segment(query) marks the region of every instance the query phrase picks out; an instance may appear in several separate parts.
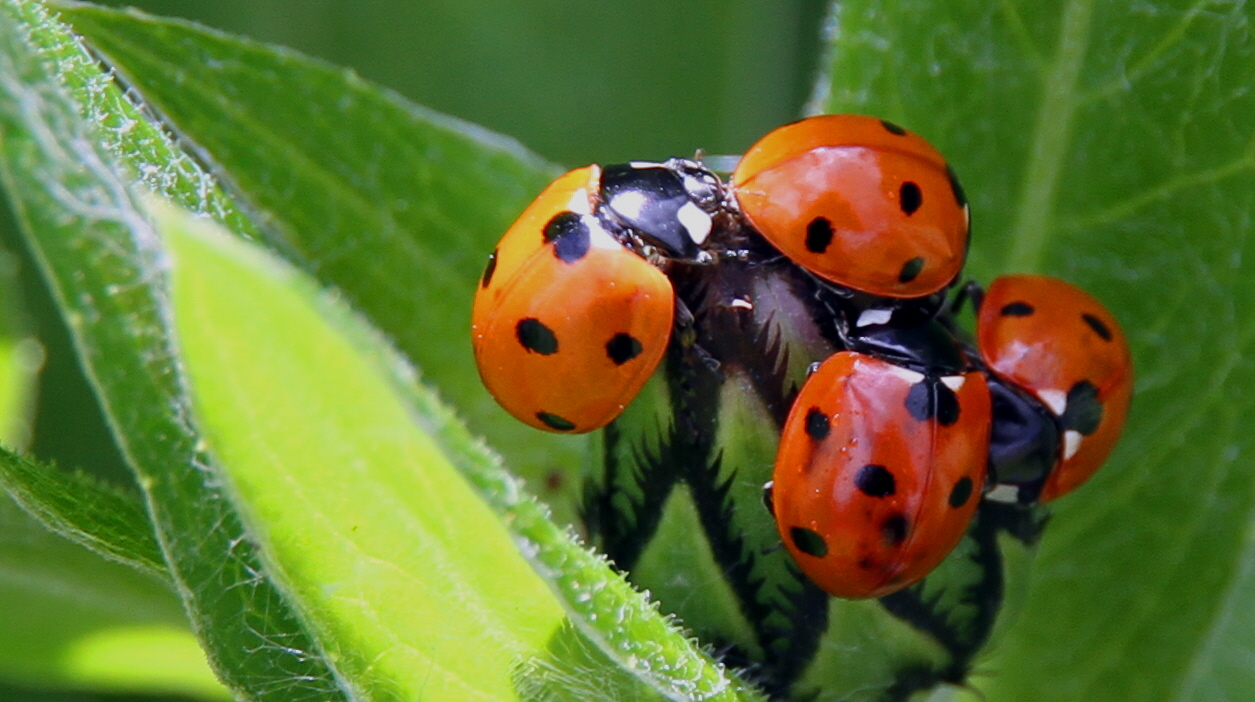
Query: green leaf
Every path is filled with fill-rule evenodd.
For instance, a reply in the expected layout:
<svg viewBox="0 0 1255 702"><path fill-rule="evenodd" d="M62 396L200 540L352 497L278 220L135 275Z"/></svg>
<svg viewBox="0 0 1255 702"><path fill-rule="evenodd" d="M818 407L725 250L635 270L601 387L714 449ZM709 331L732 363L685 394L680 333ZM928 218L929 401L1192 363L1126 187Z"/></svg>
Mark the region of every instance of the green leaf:
<svg viewBox="0 0 1255 702"><path fill-rule="evenodd" d="M96 93L115 91L68 33L38 5L24 0L5 0L0 6L0 177L11 199L17 219L70 328L82 362L143 490L166 561L218 675L243 699L339 699L346 696L327 661L319 654L287 603L261 571L254 547L224 496L188 419L191 414L166 324L169 317L160 285L164 275L155 236L129 196L126 182L97 143L108 138L82 120ZM149 165L157 174L173 172L182 161L160 161ZM152 155L169 146L159 140L142 142ZM94 115L91 126L121 117L111 113ZM185 198L200 197L204 190L184 190ZM173 175L172 187L183 187Z"/></svg>
<svg viewBox="0 0 1255 702"><path fill-rule="evenodd" d="M209 447L225 470L232 493L266 553L268 567L288 589L350 687L371 697L516 699L539 691L594 690L617 674L613 668L562 655L553 643L572 638L562 607L517 549L506 529L444 455L458 455L472 480L507 517L534 565L541 566L582 622L582 631L653 687L676 699L737 699L732 683L601 562L571 542L518 487L413 378L412 372L358 321L317 293L310 280L222 233L165 208L159 217L173 256L174 314Z"/></svg>
<svg viewBox="0 0 1255 702"><path fill-rule="evenodd" d="M34 685L127 692L172 693L217 700L229 698L205 664L204 657L188 627L177 597L160 581L121 564L111 563L47 530L0 493L0 603L0 633L0 678Z"/></svg>
<svg viewBox="0 0 1255 702"><path fill-rule="evenodd" d="M224 233L205 232L174 212L159 211L158 219L173 258L172 297L174 316L206 441L265 556L267 566L290 591L350 688L369 698L512 698L511 668L525 651L540 649L561 625L563 612L512 546L505 530L396 399L388 382L316 316L309 282L229 241ZM476 636L466 636L467 623L478 620Z"/></svg>
<svg viewBox="0 0 1255 702"><path fill-rule="evenodd" d="M147 187L196 212L211 215L236 231L250 235L255 229L250 220L242 215L213 178L194 160L177 148L164 130L141 112L141 108L125 95L61 23L51 19L41 3L7 0L8 12L31 26L30 46L49 67L43 71L55 69L56 81L72 95L79 115L92 125L94 138L102 149Z"/></svg>
<svg viewBox="0 0 1255 702"><path fill-rule="evenodd" d="M1248 613L1255 610L1250 533L1255 515L1255 482L1246 414L1254 405L1255 367L1244 360L1253 348L1255 273L1242 255L1255 203L1255 56L1249 9L1240 3L1202 0L1134 4L1080 0L1057 3L893 3L853 0L834 6L831 64L813 106L822 111L856 111L885 116L923 134L949 156L971 200L975 226L969 270L984 282L1003 272L1037 271L1058 275L1086 287L1112 308L1130 336L1138 381L1129 425L1110 463L1086 488L1060 501L1043 543L1025 613L977 680L992 700L1177 700L1244 699L1255 695L1255 674L1246 662L1255 640Z"/></svg>
<svg viewBox="0 0 1255 702"><path fill-rule="evenodd" d="M484 390L469 352L469 323L472 295L488 254L519 211L560 171L509 139L418 106L336 68L279 47L267 46L185 22L79 4L66 4L63 15L191 142L263 224L261 231L268 245L325 283L338 288L424 370L444 395L466 413L472 427L504 450L512 467L543 489L556 466L579 466L586 440L531 430L504 413ZM575 475L562 475L561 485L575 487Z"/></svg>
<svg viewBox="0 0 1255 702"><path fill-rule="evenodd" d="M13 500L50 530L107 558L130 566L157 578L168 579L169 575L143 505L138 496L105 484L86 474L60 471L53 466L43 465L0 448L0 486L6 489Z"/></svg>

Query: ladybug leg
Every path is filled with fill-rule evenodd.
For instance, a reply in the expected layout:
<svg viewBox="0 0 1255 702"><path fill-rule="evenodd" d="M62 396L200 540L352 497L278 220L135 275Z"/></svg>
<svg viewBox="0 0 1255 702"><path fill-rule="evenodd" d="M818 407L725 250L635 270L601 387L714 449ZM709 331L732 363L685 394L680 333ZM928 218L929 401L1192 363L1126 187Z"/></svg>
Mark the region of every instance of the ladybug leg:
<svg viewBox="0 0 1255 702"><path fill-rule="evenodd" d="M763 486L763 491L762 495L764 506L773 519L775 519L773 496L774 481L768 481ZM767 556L784 549L784 545L783 541L777 540L770 546L762 548L759 552L761 556Z"/></svg>
<svg viewBox="0 0 1255 702"><path fill-rule="evenodd" d="M677 295L675 299L673 323L673 339L681 348L686 350L696 345L695 316L681 298Z"/></svg>
<svg viewBox="0 0 1255 702"><path fill-rule="evenodd" d="M985 293L983 288L980 284L973 280L966 283L962 289L972 301L972 305L974 313L979 313L984 301Z"/></svg>
<svg viewBox="0 0 1255 702"><path fill-rule="evenodd" d="M978 315L983 302L985 293L983 287L976 280L971 280L959 287L949 306L948 312L953 315L958 315L962 310L963 304L970 299L974 313Z"/></svg>
<svg viewBox="0 0 1255 702"><path fill-rule="evenodd" d="M814 284L812 298L820 314L828 323L822 324L824 336L840 349L848 349L852 346L850 329L852 324L841 302L851 300L851 291L830 284L807 271L802 270Z"/></svg>
<svg viewBox="0 0 1255 702"><path fill-rule="evenodd" d="M719 370L721 364L714 356L697 342L697 334L695 324L695 317L685 302L678 295L675 300L673 339L678 346L682 355L699 365L703 366L716 375L721 382L724 378Z"/></svg>
<svg viewBox="0 0 1255 702"><path fill-rule="evenodd" d="M701 346L695 344L690 350L699 362L718 377L721 382L726 379L720 371L720 362L711 354Z"/></svg>

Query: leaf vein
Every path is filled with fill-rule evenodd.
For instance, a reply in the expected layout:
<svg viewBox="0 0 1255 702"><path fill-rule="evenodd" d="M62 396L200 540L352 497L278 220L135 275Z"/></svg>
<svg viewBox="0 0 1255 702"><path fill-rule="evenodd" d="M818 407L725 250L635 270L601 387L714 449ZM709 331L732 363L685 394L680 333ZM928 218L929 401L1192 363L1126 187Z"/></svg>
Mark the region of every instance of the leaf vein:
<svg viewBox="0 0 1255 702"><path fill-rule="evenodd" d="M1077 106L1076 84L1088 47L1093 0L1070 0L1065 8L1055 58L1043 80L1041 104L1038 111L1024 184L1019 198L1009 254L1003 267L1005 271L1034 272L1039 266L1052 224L1055 197L1066 152L1071 138L1072 124Z"/></svg>
<svg viewBox="0 0 1255 702"><path fill-rule="evenodd" d="M1106 225L1122 219L1146 206L1165 199L1185 189L1215 183L1255 168L1255 141L1252 141L1242 155L1220 166L1191 173L1181 174L1131 197L1089 214L1074 219L1066 225L1070 229L1084 229Z"/></svg>
<svg viewBox="0 0 1255 702"><path fill-rule="evenodd" d="M1118 77L1098 88L1083 94L1078 100L1078 106L1098 101L1127 89L1133 84L1157 67L1164 54L1183 40L1187 31L1207 7L1227 4L1227 0L1197 0L1195 4L1182 14L1178 21L1161 39L1155 46Z"/></svg>

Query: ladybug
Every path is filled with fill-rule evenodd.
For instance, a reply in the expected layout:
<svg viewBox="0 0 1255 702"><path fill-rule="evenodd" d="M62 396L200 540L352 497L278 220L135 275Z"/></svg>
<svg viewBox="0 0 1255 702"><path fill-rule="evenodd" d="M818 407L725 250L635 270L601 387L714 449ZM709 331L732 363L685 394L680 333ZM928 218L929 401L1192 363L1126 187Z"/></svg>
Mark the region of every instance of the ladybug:
<svg viewBox="0 0 1255 702"><path fill-rule="evenodd" d="M975 511L984 485L990 421L990 398L984 375L976 369L946 375L915 370L869 354L842 350L823 362L804 384L785 422L775 464L770 499L782 540L803 572L828 594L848 598L881 597L911 585L937 566L962 538Z"/></svg>
<svg viewBox="0 0 1255 702"><path fill-rule="evenodd" d="M994 499L1051 501L1077 488L1094 474L1111 453L1125 422L1134 384L1128 343L1116 319L1103 305L1080 288L1053 277L1034 275L1011 275L997 278L978 302L977 345L983 362L991 373L991 388L994 393L994 436L991 448L991 467L999 487L989 494Z"/></svg>
<svg viewBox="0 0 1255 702"><path fill-rule="evenodd" d="M922 138L890 122L870 117L846 114L811 117L773 130L750 148L740 160L732 176L731 190L740 211L750 224L786 256L822 279L855 290L890 298L915 298L930 295L952 284L964 263L969 235L969 211L961 185L941 154Z"/></svg>
<svg viewBox="0 0 1255 702"><path fill-rule="evenodd" d="M631 401L659 364L671 334L676 302L671 282L659 267L671 258L705 260L710 256L703 248L723 199L718 178L694 162L677 159L664 163L637 163L603 168L593 165L563 174L543 191L505 234L489 258L476 292L472 313L473 350L480 376L491 394L513 416L537 429L582 434L607 425Z"/></svg>

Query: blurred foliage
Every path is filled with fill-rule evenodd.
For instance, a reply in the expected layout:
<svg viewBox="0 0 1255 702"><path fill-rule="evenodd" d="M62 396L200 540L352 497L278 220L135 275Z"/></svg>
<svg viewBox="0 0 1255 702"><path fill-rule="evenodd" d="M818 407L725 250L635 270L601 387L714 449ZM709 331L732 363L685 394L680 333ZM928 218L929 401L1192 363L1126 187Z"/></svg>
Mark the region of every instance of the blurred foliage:
<svg viewBox="0 0 1255 702"><path fill-rule="evenodd" d="M286 46L358 71L363 77L393 89L420 104L514 136L543 156L568 166L685 155L699 148L709 153L738 153L768 129L796 118L812 87L826 2L822 0L629 0L621 2L587 2L576 0L372 0L367 2L267 0L115 0L103 4L137 7L157 14L191 19L231 32Z"/></svg>

